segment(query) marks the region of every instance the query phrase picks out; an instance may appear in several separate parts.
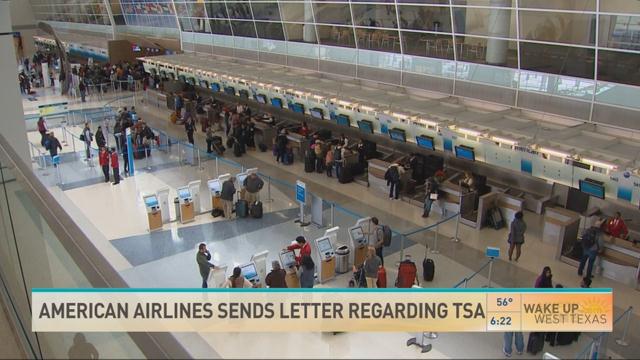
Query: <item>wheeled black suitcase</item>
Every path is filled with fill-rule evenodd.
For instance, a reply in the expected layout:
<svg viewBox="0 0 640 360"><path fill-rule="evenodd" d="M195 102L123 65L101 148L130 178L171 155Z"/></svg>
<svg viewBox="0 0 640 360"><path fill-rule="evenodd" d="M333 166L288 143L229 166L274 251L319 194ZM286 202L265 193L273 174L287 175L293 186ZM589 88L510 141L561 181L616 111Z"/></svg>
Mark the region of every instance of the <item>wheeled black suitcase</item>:
<svg viewBox="0 0 640 360"><path fill-rule="evenodd" d="M494 207L489 210L488 219L489 225L493 227L496 230L498 230L505 226L505 222L500 209L498 207Z"/></svg>
<svg viewBox="0 0 640 360"><path fill-rule="evenodd" d="M543 350L544 346L545 333L539 332L532 332L529 336L526 352L535 355Z"/></svg>
<svg viewBox="0 0 640 360"><path fill-rule="evenodd" d="M435 272L435 265L433 260L425 257L423 261L423 279L426 281L433 281L434 276Z"/></svg>
<svg viewBox="0 0 640 360"><path fill-rule="evenodd" d="M308 151L305 155L304 160L304 171L308 173L314 172L315 170L315 157L312 152Z"/></svg>
<svg viewBox="0 0 640 360"><path fill-rule="evenodd" d="M353 181L354 179L352 169L349 167L342 167L339 174L338 179L340 183L349 183Z"/></svg>
<svg viewBox="0 0 640 360"><path fill-rule="evenodd" d="M250 205L249 212L250 216L253 218L262 218L263 214L263 205L261 201L256 201Z"/></svg>
<svg viewBox="0 0 640 360"><path fill-rule="evenodd" d="M234 156L238 157L242 156L242 150L241 146L239 142L235 142L233 145L233 150Z"/></svg>

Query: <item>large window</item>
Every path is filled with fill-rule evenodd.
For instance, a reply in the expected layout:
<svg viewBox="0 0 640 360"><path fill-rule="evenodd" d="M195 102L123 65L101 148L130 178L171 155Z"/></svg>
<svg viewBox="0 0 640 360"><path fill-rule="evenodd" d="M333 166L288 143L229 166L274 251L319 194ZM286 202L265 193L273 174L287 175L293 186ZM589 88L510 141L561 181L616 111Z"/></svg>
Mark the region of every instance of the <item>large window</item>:
<svg viewBox="0 0 640 360"><path fill-rule="evenodd" d="M333 26L317 25L317 29L319 38L319 43L323 45L327 45L347 47L355 48L356 46L354 36L354 32L352 27L337 26Z"/></svg>
<svg viewBox="0 0 640 360"><path fill-rule="evenodd" d="M591 14L586 14L534 11L520 11L520 35L522 39L550 42L584 45L594 45L595 41L595 15Z"/></svg>
<svg viewBox="0 0 640 360"><path fill-rule="evenodd" d="M517 36L515 17L515 11L508 9L468 8L454 8L453 13L454 17L455 31L458 34L463 34L487 36L506 38L516 38Z"/></svg>
<svg viewBox="0 0 640 360"><path fill-rule="evenodd" d="M426 57L438 58L452 60L454 59L453 42L452 36L448 35L439 35L426 33L403 31L401 34L404 51L405 54Z"/></svg>
<svg viewBox="0 0 640 360"><path fill-rule="evenodd" d="M282 23L278 22L264 22L256 21L255 24L257 30L257 34L259 38L267 39L280 40L285 40L285 38Z"/></svg>
<svg viewBox="0 0 640 360"><path fill-rule="evenodd" d="M522 69L554 74L593 79L594 75L595 50L593 49L554 45L520 42L520 60Z"/></svg>
<svg viewBox="0 0 640 360"><path fill-rule="evenodd" d="M356 4L355 4L352 4L354 24L358 26L393 28L397 28L397 19L395 6L391 5Z"/></svg>
<svg viewBox="0 0 640 360"><path fill-rule="evenodd" d="M632 50L640 50L640 16L603 15L600 16L599 33L599 46L608 48Z"/></svg>
<svg viewBox="0 0 640 360"><path fill-rule="evenodd" d="M351 25L351 14L349 4L316 3L314 3L313 8L316 23L332 24L343 25Z"/></svg>
<svg viewBox="0 0 640 360"><path fill-rule="evenodd" d="M628 84L638 86L640 85L640 55L635 53L629 53L616 51L600 50L598 54L598 80Z"/></svg>
<svg viewBox="0 0 640 360"><path fill-rule="evenodd" d="M467 36L463 37L456 35L455 39L457 60L467 62L514 68L518 68L517 47L517 43L513 41L492 38L488 38Z"/></svg>
<svg viewBox="0 0 640 360"><path fill-rule="evenodd" d="M280 21L280 14L277 2L259 3L253 3L251 4L255 20L265 20Z"/></svg>
<svg viewBox="0 0 640 360"><path fill-rule="evenodd" d="M400 39L398 31L383 30L375 29L357 28L356 33L358 48L363 49L397 53L401 53Z"/></svg>
<svg viewBox="0 0 640 360"><path fill-rule="evenodd" d="M402 5L398 7L401 28L404 29L419 30L437 32L451 32L451 16L449 7L417 6Z"/></svg>

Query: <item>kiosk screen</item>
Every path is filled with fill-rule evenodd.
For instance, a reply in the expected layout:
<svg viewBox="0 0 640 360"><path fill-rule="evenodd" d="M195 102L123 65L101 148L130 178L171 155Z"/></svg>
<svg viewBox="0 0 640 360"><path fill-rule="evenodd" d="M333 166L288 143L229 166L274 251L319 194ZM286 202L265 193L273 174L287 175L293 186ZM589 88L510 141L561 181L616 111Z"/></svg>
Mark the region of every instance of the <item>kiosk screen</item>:
<svg viewBox="0 0 640 360"><path fill-rule="evenodd" d="M220 181L216 180L213 180L208 183L210 191L213 193L221 192L222 188Z"/></svg>
<svg viewBox="0 0 640 360"><path fill-rule="evenodd" d="M332 251L332 247L330 241L331 240L327 237L317 240L318 247L319 251L321 254L325 254L327 252Z"/></svg>
<svg viewBox="0 0 640 360"><path fill-rule="evenodd" d="M579 185L580 191L587 194L601 199L605 199L605 189L602 183L596 183L595 181L579 180Z"/></svg>
<svg viewBox="0 0 640 360"><path fill-rule="evenodd" d="M242 274L247 280L251 280L257 277L258 275L256 268L254 263L249 263L242 266L241 267Z"/></svg>
<svg viewBox="0 0 640 360"><path fill-rule="evenodd" d="M475 161L475 156L473 148L468 147L464 146L455 146L455 153L457 158L460 158L472 161Z"/></svg>
<svg viewBox="0 0 640 360"><path fill-rule="evenodd" d="M434 145L434 141L433 137L425 136L417 136L416 138L416 142L419 147L424 148L430 150L435 150Z"/></svg>
<svg viewBox="0 0 640 360"><path fill-rule="evenodd" d="M182 189L178 189L178 194L179 198L184 199L190 198L191 196L191 194L188 188L180 188Z"/></svg>
<svg viewBox="0 0 640 360"><path fill-rule="evenodd" d="M239 96L242 98L248 99L249 98L249 94L247 90L242 89L240 90L239 91Z"/></svg>
<svg viewBox="0 0 640 360"><path fill-rule="evenodd" d="M158 206L158 200L156 196L149 196L144 198L145 205L148 207L153 207Z"/></svg>
<svg viewBox="0 0 640 360"><path fill-rule="evenodd" d="M390 129L389 132L390 138L396 141L405 142L406 142L406 134L404 130L395 128L397 129Z"/></svg>
<svg viewBox="0 0 640 360"><path fill-rule="evenodd" d="M239 185L242 186L243 186L244 181L248 175L243 173L244 174L237 174L236 177L237 180Z"/></svg>
<svg viewBox="0 0 640 360"><path fill-rule="evenodd" d="M224 88L224 92L229 95L235 96L235 88L230 86L228 86Z"/></svg>
<svg viewBox="0 0 640 360"><path fill-rule="evenodd" d="M210 84L211 90L215 92L220 92L220 86L219 84L214 82Z"/></svg>
<svg viewBox="0 0 640 360"><path fill-rule="evenodd" d="M350 119L348 115L339 114L338 116L337 114L336 120L338 125L346 126L350 126Z"/></svg>
<svg viewBox="0 0 640 360"><path fill-rule="evenodd" d="M360 130L366 133L373 134L373 124L371 121L365 120L361 120L357 122L357 123Z"/></svg>
<svg viewBox="0 0 640 360"><path fill-rule="evenodd" d="M294 251L289 250L281 253L280 257L284 268L289 268L295 266L296 262L295 255Z"/></svg>
<svg viewBox="0 0 640 360"><path fill-rule="evenodd" d="M311 116L318 119L323 119L323 113L322 109L316 108L312 108L310 111Z"/></svg>
<svg viewBox="0 0 640 360"><path fill-rule="evenodd" d="M262 94L258 94L257 96L256 94L256 101L261 104L266 104L267 102L266 96Z"/></svg>
<svg viewBox="0 0 640 360"><path fill-rule="evenodd" d="M358 227L353 228L350 230L353 240L357 243L361 243L365 242L366 239L364 235L362 227L358 226Z"/></svg>

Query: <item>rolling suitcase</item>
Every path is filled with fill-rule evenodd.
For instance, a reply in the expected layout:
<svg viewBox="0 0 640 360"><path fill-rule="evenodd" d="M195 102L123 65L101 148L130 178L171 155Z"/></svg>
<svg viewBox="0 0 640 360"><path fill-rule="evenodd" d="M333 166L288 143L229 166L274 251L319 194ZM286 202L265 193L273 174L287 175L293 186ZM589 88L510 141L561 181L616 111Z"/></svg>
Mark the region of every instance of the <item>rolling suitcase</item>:
<svg viewBox="0 0 640 360"><path fill-rule="evenodd" d="M434 276L435 272L435 265L433 260L425 257L423 261L423 279L426 281L433 281Z"/></svg>
<svg viewBox="0 0 640 360"><path fill-rule="evenodd" d="M236 215L239 218L246 218L248 214L248 205L246 200L238 200L235 205Z"/></svg>
<svg viewBox="0 0 640 360"><path fill-rule="evenodd" d="M293 164L294 159L294 155L292 151L288 151L285 155L285 159L284 163L285 165L289 165Z"/></svg>
<svg viewBox="0 0 640 360"><path fill-rule="evenodd" d="M531 354L536 355L537 353L542 351L544 347L544 343L545 333L539 332L534 332L530 333L527 345L526 351Z"/></svg>
<svg viewBox="0 0 640 360"><path fill-rule="evenodd" d="M376 284L378 288L386 288L387 286L387 278L386 271L384 267L380 267L378 270L377 275L377 279Z"/></svg>
<svg viewBox="0 0 640 360"><path fill-rule="evenodd" d="M257 202L251 204L250 206L249 213L252 218L262 218L263 214L263 205L261 201L255 201Z"/></svg>
<svg viewBox="0 0 640 360"><path fill-rule="evenodd" d="M307 152L305 155L304 162L304 171L308 173L314 172L315 170L315 159L311 154L311 152Z"/></svg>
<svg viewBox="0 0 640 360"><path fill-rule="evenodd" d="M352 169L349 167L342 167L341 172L340 170L340 175L338 178L339 182L345 184L343 183L348 183L352 182L354 178L353 177Z"/></svg>
<svg viewBox="0 0 640 360"><path fill-rule="evenodd" d="M242 151L241 146L239 142L235 142L233 145L233 152L234 156L238 157L242 156Z"/></svg>
<svg viewBox="0 0 640 360"><path fill-rule="evenodd" d="M496 230L498 230L505 226L505 222L500 209L498 207L494 207L489 210L489 214L488 219L490 225Z"/></svg>

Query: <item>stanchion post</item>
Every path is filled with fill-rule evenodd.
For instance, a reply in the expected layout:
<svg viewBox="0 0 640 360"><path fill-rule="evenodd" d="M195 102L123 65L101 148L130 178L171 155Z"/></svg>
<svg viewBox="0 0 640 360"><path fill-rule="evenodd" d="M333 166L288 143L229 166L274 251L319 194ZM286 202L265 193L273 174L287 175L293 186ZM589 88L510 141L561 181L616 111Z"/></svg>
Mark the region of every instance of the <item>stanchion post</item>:
<svg viewBox="0 0 640 360"><path fill-rule="evenodd" d="M627 315L625 322L625 326L624 328L622 337L618 339L616 339L616 343L621 346L625 347L629 345L627 341L626 342L626 337L628 330L630 322L630 320L633 308L631 305L627 310Z"/></svg>
<svg viewBox="0 0 640 360"><path fill-rule="evenodd" d="M268 198L264 201L270 203L274 201L271 196L271 178L272 177L268 176L267 181L267 188Z"/></svg>
<svg viewBox="0 0 640 360"><path fill-rule="evenodd" d="M198 167L198 171L203 171L204 169L201 162L201 157L200 150L201 149L197 148L197 153ZM195 149L195 146L194 147Z"/></svg>
<svg viewBox="0 0 640 360"><path fill-rule="evenodd" d="M491 258L489 264L488 281L487 288L491 288L492 276L492 270L493 266L494 258Z"/></svg>
<svg viewBox="0 0 640 360"><path fill-rule="evenodd" d="M455 232L454 238L453 236L451 239L451 241L455 242L459 242L460 240L458 237L459 230L459 226L461 214L461 212L459 212L456 217Z"/></svg>
<svg viewBox="0 0 640 360"><path fill-rule="evenodd" d="M467 278L465 278L464 281L464 286L465 290L467 288L469 279Z"/></svg>
<svg viewBox="0 0 640 360"><path fill-rule="evenodd" d="M146 168L147 170L151 170L150 159L150 155L145 153L146 157L145 155L146 161ZM144 151L146 152L147 150L145 147ZM150 154L150 150L149 148L149 152Z"/></svg>
<svg viewBox="0 0 640 360"><path fill-rule="evenodd" d="M333 203L331 203L330 208L330 226L333 227L335 222L335 204Z"/></svg>
<svg viewBox="0 0 640 360"><path fill-rule="evenodd" d="M218 158L216 155L215 160L215 165L216 177L220 176L219 175L219 167Z"/></svg>
<svg viewBox="0 0 640 360"><path fill-rule="evenodd" d="M405 241L405 236L404 234L400 234L400 239L401 243L400 254L399 262L398 263L404 260ZM426 242L425 243L425 249L429 249L426 243ZM425 251L425 256L426 254L426 250Z"/></svg>
<svg viewBox="0 0 640 360"><path fill-rule="evenodd" d="M438 254L439 253L438 248L439 227L439 223L440 222L436 223L434 239L434 245L432 251L431 249L431 253L436 254Z"/></svg>

